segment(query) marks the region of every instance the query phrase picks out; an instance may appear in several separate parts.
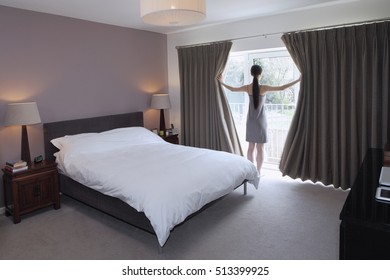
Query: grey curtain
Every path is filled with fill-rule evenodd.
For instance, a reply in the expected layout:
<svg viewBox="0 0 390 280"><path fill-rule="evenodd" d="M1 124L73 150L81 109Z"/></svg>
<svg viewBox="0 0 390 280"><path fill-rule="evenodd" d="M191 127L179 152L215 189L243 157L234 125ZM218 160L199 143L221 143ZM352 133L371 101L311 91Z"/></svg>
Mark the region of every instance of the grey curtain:
<svg viewBox="0 0 390 280"><path fill-rule="evenodd" d="M182 140L185 145L197 147L206 148L238 154L242 156L242 151L228 102L221 86L216 80L217 75L222 72L226 64L232 44L231 42L216 43L191 47L178 47L179 67L181 94L181 112L182 126L181 128Z"/></svg>
<svg viewBox="0 0 390 280"><path fill-rule="evenodd" d="M389 73L389 22L382 22L369 24L325 30L284 34L282 38L288 50L302 73L302 78L297 108L287 138L280 165L280 169L284 175L305 180L319 181L346 189L351 187L368 148L383 148L388 134Z"/></svg>

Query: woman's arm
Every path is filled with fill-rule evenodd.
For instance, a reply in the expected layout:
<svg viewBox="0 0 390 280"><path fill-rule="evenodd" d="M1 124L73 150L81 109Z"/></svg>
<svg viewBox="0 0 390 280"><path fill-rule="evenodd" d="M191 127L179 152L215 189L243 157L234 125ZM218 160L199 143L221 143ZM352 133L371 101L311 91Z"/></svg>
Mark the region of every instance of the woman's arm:
<svg viewBox="0 0 390 280"><path fill-rule="evenodd" d="M248 86L244 85L240 87L233 87L228 85L223 82L223 79L221 74L217 76L217 79L220 83L222 85L226 88L233 92L247 92L247 87Z"/></svg>
<svg viewBox="0 0 390 280"><path fill-rule="evenodd" d="M297 83L301 80L301 77L298 78L298 79L286 84L278 86L274 86L262 85L261 88L261 94L263 94L268 91L281 91L286 89L292 86Z"/></svg>

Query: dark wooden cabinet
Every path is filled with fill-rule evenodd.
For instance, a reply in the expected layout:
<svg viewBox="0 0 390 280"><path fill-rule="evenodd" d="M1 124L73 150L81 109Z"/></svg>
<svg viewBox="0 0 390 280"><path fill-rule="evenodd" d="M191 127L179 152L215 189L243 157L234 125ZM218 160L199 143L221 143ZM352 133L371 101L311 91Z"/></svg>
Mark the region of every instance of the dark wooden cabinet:
<svg viewBox="0 0 390 280"><path fill-rule="evenodd" d="M390 259L390 204L377 201L375 198L376 189L379 184L379 178L383 162L383 149L369 149L355 181L349 193L340 215L341 222L340 227L340 259L382 259Z"/></svg>
<svg viewBox="0 0 390 280"><path fill-rule="evenodd" d="M13 174L7 171L3 170L3 178L6 216L12 215L14 223L19 223L21 220L21 215L23 215L44 207L53 206L55 210L60 208L60 203L58 179L58 175L56 165L54 162L41 162L43 163L30 165L28 170Z"/></svg>

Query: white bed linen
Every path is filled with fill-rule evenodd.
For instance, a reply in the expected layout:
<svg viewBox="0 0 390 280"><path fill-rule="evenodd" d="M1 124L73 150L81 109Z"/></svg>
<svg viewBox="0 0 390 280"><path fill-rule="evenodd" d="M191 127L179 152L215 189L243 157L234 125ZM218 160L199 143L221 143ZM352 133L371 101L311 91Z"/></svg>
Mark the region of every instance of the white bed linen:
<svg viewBox="0 0 390 280"><path fill-rule="evenodd" d="M163 246L168 238L171 230L186 219L191 214L202 208L206 204L227 194L246 180L257 188L259 181L259 175L254 165L243 157L224 152L219 152L206 149L195 148L167 143L158 136L143 127L133 127L112 130L101 133L89 134L83 137L75 136L69 136L51 140L61 150L55 154L60 172L83 184L107 195L119 198L137 210L145 213L155 231L160 245Z"/></svg>

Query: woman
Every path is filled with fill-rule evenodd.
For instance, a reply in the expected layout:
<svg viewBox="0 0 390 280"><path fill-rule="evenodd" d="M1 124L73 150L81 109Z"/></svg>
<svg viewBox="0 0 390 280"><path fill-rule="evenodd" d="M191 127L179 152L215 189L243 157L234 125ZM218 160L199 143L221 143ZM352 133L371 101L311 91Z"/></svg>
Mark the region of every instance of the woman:
<svg viewBox="0 0 390 280"><path fill-rule="evenodd" d="M253 65L251 68L251 74L253 77L253 83L239 87L234 87L224 84L221 73L217 78L217 79L223 86L233 92L246 92L249 96L250 103L247 116L246 131L246 139L249 143L247 154L247 158L254 163L255 151L256 153L256 163L259 174L264 160L264 143L267 143L267 122L264 105L266 97L265 96L266 92L273 91L282 91L300 81L300 78L287 84L279 86L259 85L259 79L262 73L262 68L258 65Z"/></svg>

